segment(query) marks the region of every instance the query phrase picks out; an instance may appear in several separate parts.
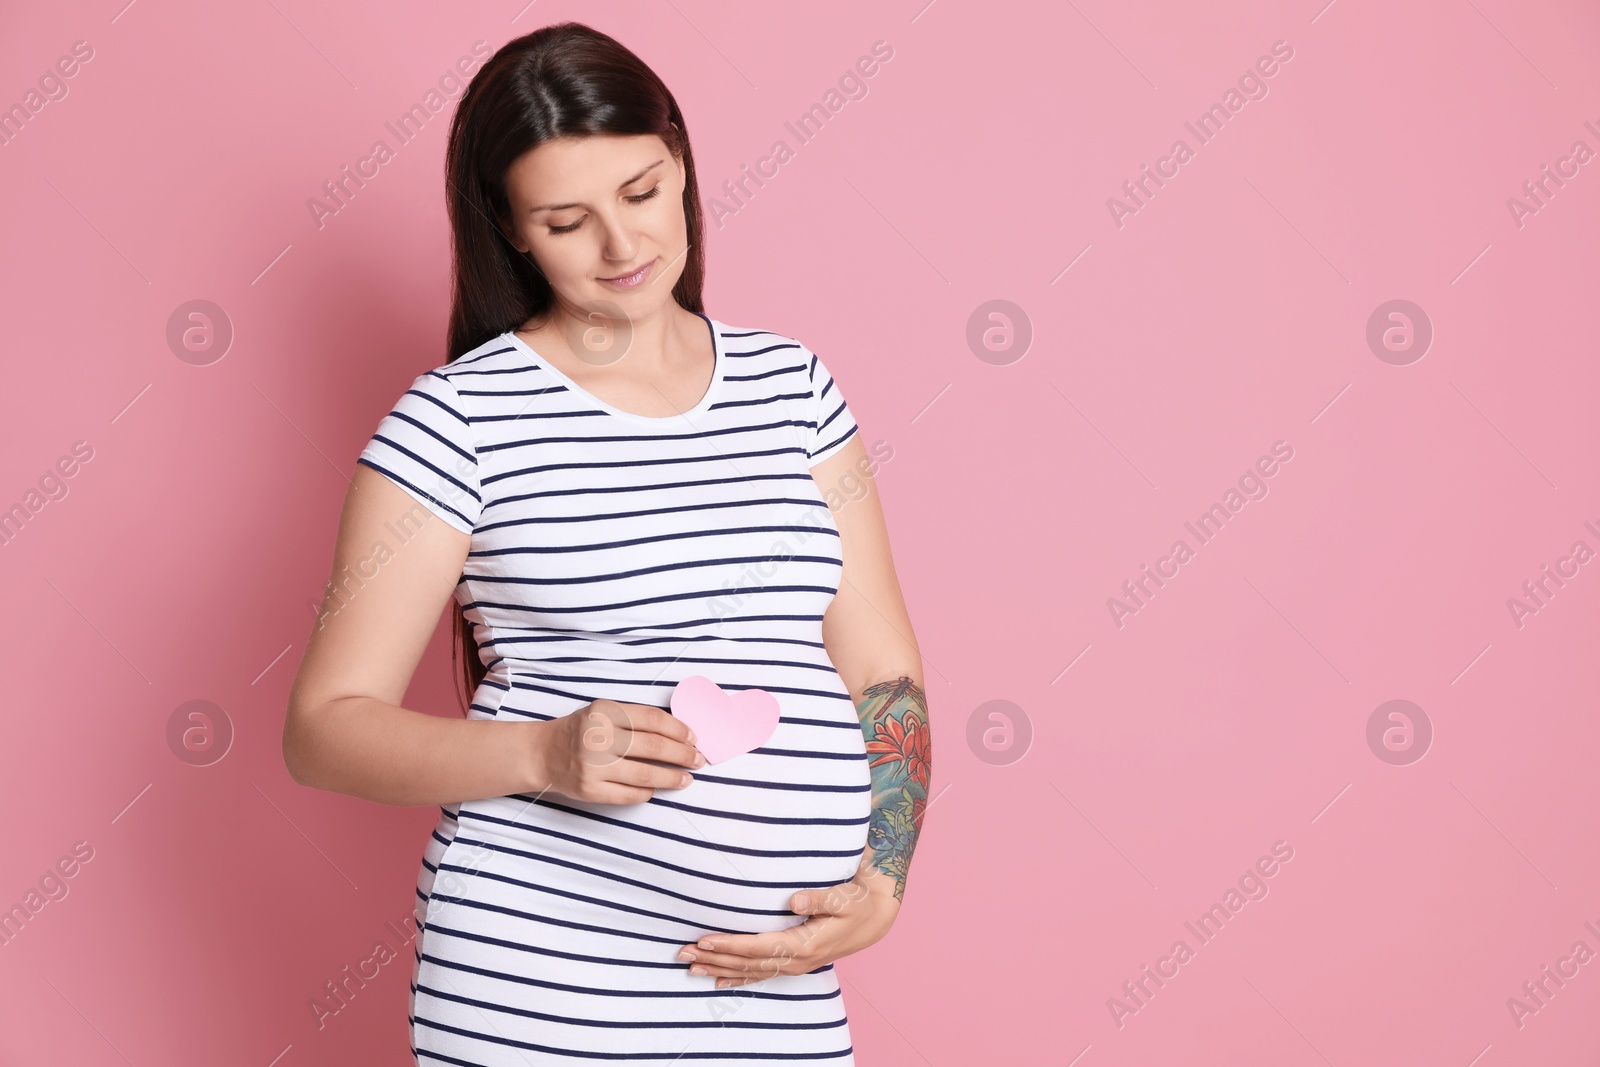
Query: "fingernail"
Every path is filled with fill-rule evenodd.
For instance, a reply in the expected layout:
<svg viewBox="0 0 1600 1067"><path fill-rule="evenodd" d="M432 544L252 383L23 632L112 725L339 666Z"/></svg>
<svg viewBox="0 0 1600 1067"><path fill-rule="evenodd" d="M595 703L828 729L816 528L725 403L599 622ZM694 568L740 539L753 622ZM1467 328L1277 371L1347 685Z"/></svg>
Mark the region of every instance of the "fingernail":
<svg viewBox="0 0 1600 1067"><path fill-rule="evenodd" d="M683 773L681 780L681 785L685 787L689 786L692 781L692 776L687 773Z"/></svg>
<svg viewBox="0 0 1600 1067"><path fill-rule="evenodd" d="M692 730L690 732L687 741L690 745L695 745L697 742L697 737Z"/></svg>
<svg viewBox="0 0 1600 1067"><path fill-rule="evenodd" d="M697 975L705 975L708 971L702 966L697 965L690 968L690 972Z"/></svg>
<svg viewBox="0 0 1600 1067"><path fill-rule="evenodd" d="M686 948L680 951L678 958L681 960L692 962L698 959L697 955L691 950Z"/></svg>
<svg viewBox="0 0 1600 1067"><path fill-rule="evenodd" d="M705 757L701 753L697 752L696 754L694 766L698 768L705 766L707 762Z"/></svg>

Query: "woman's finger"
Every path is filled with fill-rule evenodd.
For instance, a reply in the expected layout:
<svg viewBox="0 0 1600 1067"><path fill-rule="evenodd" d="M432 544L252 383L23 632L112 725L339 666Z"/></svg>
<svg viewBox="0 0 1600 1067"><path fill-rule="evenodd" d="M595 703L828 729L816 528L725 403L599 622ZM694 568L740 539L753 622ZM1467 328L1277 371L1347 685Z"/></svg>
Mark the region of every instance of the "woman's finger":
<svg viewBox="0 0 1600 1067"><path fill-rule="evenodd" d="M630 758L621 760L606 770L610 780L626 786L651 790L672 790L684 788L693 781L692 773L678 768L664 768ZM687 774L689 782L682 780Z"/></svg>
<svg viewBox="0 0 1600 1067"><path fill-rule="evenodd" d="M727 976L772 973L778 964L776 960L769 966L765 961L719 954L701 952L693 963L689 964L692 973L707 973L716 976ZM696 972L694 968L701 968L701 972Z"/></svg>
<svg viewBox="0 0 1600 1067"><path fill-rule="evenodd" d="M787 972L781 968L753 968L749 970L697 964L691 966L690 973L697 977L708 976L719 979L734 979L743 982L761 981L782 974L799 972ZM703 975L694 968L706 967Z"/></svg>
<svg viewBox="0 0 1600 1067"><path fill-rule="evenodd" d="M772 951L755 956L738 953L708 951L697 946L687 950L695 956L692 962L723 968L732 973L752 973L760 971L772 972L777 968L798 960L801 954L785 943Z"/></svg>
<svg viewBox="0 0 1600 1067"><path fill-rule="evenodd" d="M793 935L788 930L756 934L735 934L717 933L702 935L694 944L687 946L691 951L704 954L723 953L748 958L766 958L780 953L793 943Z"/></svg>
<svg viewBox="0 0 1600 1067"><path fill-rule="evenodd" d="M756 959L701 952L698 959L690 965L690 973L702 973L717 977L746 977L757 980L783 973L802 973L792 967L792 959L773 957L766 959Z"/></svg>

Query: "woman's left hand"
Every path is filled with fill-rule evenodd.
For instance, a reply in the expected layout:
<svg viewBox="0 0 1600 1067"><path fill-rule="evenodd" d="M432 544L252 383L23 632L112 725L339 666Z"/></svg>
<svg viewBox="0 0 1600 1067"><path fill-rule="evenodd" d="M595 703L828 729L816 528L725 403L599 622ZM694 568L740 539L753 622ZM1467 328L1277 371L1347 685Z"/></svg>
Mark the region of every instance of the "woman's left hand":
<svg viewBox="0 0 1600 1067"><path fill-rule="evenodd" d="M856 879L821 890L802 890L791 896L791 910L808 917L804 922L782 931L754 934L709 933L679 953L680 960L691 960L690 973L716 976L718 989L746 984L782 974L801 975L865 948L884 937L897 916L902 901L893 895L894 880L875 872L864 880Z"/></svg>

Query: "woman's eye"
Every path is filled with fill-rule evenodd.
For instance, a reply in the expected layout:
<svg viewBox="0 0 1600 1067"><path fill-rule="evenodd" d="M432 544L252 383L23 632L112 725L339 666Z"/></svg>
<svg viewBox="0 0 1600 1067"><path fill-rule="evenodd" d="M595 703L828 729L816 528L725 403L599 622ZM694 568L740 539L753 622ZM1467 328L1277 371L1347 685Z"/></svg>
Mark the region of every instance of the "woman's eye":
<svg viewBox="0 0 1600 1067"><path fill-rule="evenodd" d="M660 184L645 193L625 198L634 203L641 203L660 194ZM582 223L584 219L580 219L564 226L550 227L549 232L553 234L569 233L577 229Z"/></svg>

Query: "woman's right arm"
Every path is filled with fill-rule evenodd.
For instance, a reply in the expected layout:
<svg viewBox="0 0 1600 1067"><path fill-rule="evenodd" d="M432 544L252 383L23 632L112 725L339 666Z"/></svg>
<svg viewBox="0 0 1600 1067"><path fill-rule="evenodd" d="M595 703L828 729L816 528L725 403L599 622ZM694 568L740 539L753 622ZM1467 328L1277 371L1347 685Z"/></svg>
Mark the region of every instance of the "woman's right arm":
<svg viewBox="0 0 1600 1067"><path fill-rule="evenodd" d="M292 778L303 785L394 805L434 805L546 789L543 767L549 722L502 722L431 715L400 706L417 666L460 577L471 537L437 518L401 488L362 463L357 465L345 500L336 543L331 583L289 697L282 752Z"/></svg>
<svg viewBox="0 0 1600 1067"><path fill-rule="evenodd" d="M299 784L392 805L420 806L551 790L579 799L610 804L643 803L655 790L685 788L691 778L682 769L704 766L688 727L660 708L601 699L557 719L514 722L434 716L399 706L463 569L472 537L441 520L402 488L364 464L357 464L341 516L329 589L289 697L282 749L289 773Z"/></svg>

